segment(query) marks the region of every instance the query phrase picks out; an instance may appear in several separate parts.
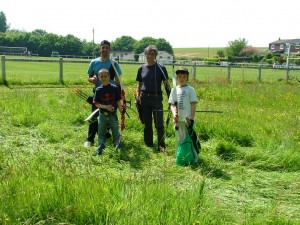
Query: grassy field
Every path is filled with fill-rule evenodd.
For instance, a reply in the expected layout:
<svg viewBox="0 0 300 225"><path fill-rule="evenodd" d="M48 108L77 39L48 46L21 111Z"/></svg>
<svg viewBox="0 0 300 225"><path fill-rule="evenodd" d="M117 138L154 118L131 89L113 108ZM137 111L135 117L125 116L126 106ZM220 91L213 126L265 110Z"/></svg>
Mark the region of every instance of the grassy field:
<svg viewBox="0 0 300 225"><path fill-rule="evenodd" d="M57 59L52 62L43 61L39 62L29 61L6 61L6 80L11 85L57 85L61 84L59 77L59 63ZM67 85L89 85L86 81L87 77L87 69L89 61L77 63L71 62L64 58L63 69L63 82ZM198 65L194 68L193 65L185 65L189 69L191 76L200 81L209 82L222 81L227 82L228 76L228 68L221 66L210 66L210 67ZM230 80L235 81L252 82L258 80L258 68L236 68L232 67L230 71ZM278 82L278 80L284 80L286 76L286 71L283 69L262 68L261 73L261 81L266 82ZM123 78L125 84L135 82L134 78L137 72L138 64L131 64L121 63L125 75ZM290 70L290 77L295 80L300 80L300 75L299 70ZM170 65L166 65L171 77L173 67ZM0 80L0 84L4 84L2 80ZM2 64L0 67L0 72L2 69Z"/></svg>
<svg viewBox="0 0 300 225"><path fill-rule="evenodd" d="M197 58L201 58L210 57L217 54L218 50L222 50L225 54L225 48L227 47L203 47L199 48L173 48L175 58L176 57L180 57ZM257 47L258 50L267 50L267 48L263 47Z"/></svg>
<svg viewBox="0 0 300 225"><path fill-rule="evenodd" d="M127 110L131 118L126 118L126 128L124 132L123 151L117 151L109 146L101 157L95 157L96 149L82 147L87 133L87 124L83 121L89 113L89 105L73 93L73 88L78 87L90 95L92 87L86 83L86 69L88 64L71 64L64 67L65 78L67 86L58 82L58 65L30 64L8 62L8 86L0 85L0 180L0 224L300 224L300 108L300 84L293 80L287 83L273 79L267 82L259 82L242 78L257 77L256 72L251 70L236 70L232 72L236 78L229 82L223 77L224 70L199 68L198 80L191 80L191 84L195 87L199 101L198 110L222 110L223 114L199 113L196 117L195 128L202 145L199 164L187 167L180 167L175 164L174 133L171 123L166 130L167 153L157 153L155 148L144 147L142 139L143 125L138 121L135 107ZM132 99L136 83L135 78L138 65L121 65L124 73L123 81L128 99ZM275 75L281 71L268 71L269 77L282 75ZM167 109L166 97L163 103ZM172 68L168 67L170 75Z"/></svg>

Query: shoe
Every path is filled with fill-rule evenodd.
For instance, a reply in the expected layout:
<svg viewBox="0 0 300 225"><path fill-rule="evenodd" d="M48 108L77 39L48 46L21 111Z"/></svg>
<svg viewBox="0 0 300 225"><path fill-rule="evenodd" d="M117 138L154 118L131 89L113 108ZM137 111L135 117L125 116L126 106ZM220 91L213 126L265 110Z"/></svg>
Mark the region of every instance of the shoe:
<svg viewBox="0 0 300 225"><path fill-rule="evenodd" d="M87 141L84 143L84 147L88 148L89 147L93 146L94 144L94 143Z"/></svg>
<svg viewBox="0 0 300 225"><path fill-rule="evenodd" d="M99 156L103 154L103 150L105 149L105 145L103 144L101 144L101 145L97 147L97 152L96 156Z"/></svg>
<svg viewBox="0 0 300 225"><path fill-rule="evenodd" d="M121 151L122 147L122 144L121 143L117 145L116 144L115 149L120 149Z"/></svg>
<svg viewBox="0 0 300 225"><path fill-rule="evenodd" d="M161 146L158 147L159 152L163 152L162 153L166 152L166 151L165 147Z"/></svg>
<svg viewBox="0 0 300 225"><path fill-rule="evenodd" d="M146 146L151 148L155 146L152 144L145 144Z"/></svg>

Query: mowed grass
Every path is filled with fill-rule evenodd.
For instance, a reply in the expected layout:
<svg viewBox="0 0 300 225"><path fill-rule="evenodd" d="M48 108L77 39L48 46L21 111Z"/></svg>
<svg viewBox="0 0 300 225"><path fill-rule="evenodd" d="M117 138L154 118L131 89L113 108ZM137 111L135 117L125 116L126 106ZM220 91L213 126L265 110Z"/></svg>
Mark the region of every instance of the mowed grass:
<svg viewBox="0 0 300 225"><path fill-rule="evenodd" d="M201 58L210 57L216 55L218 51L224 51L222 52L226 53L226 47L211 47L207 46L209 47L193 48L173 48L175 58L178 57L197 58ZM269 49L266 47L256 47L259 51L264 51Z"/></svg>
<svg viewBox="0 0 300 225"><path fill-rule="evenodd" d="M63 74L62 78L63 82L60 81L60 67L58 59L50 62L46 61L35 62L31 61L6 61L5 68L6 66L6 80L8 84L13 85L57 85L61 84L72 85L88 85L87 81L87 68L89 64L89 61L83 62L71 62L67 59L63 59L63 69L62 67ZM230 77L228 77L228 67L218 66L209 66L197 65L194 68L194 64L184 64L189 70L192 78L202 81L208 82L213 81L218 81L222 80L226 82L229 78L232 81L255 82L258 80L258 68L246 68L242 67L238 68L230 67ZM270 68L261 68L261 82L276 82L285 80L286 72L284 69L278 69L274 70ZM122 62L121 63L124 84L131 84L136 81L134 80L140 63L132 64ZM300 80L299 70L290 70L289 74L293 81ZM169 73L169 77L171 78L174 71L172 65L166 65ZM176 69L182 63L178 63L174 68ZM2 78L0 84L3 84Z"/></svg>
<svg viewBox="0 0 300 225"><path fill-rule="evenodd" d="M128 111L130 118L126 118L126 127L123 141L124 149L118 152L109 145L102 157L95 157L96 148L83 148L87 132L87 124L83 121L91 111L89 105L73 93L73 88L80 87L84 92L91 94L92 86L86 82L86 65L72 64L64 66L66 86L57 82L58 73L48 80L46 67L33 65L27 66L10 64L16 68L8 78L8 86L0 86L0 169L1 185L0 224L300 224L300 163L300 87L298 81L279 82L275 79L267 82L259 82L255 80L257 73L249 71L233 70L233 77L240 77L229 82L221 70L198 68L197 79L189 81L196 90L199 100L197 110L222 110L223 114L209 113L198 113L196 117L195 128L202 145L199 164L187 167L178 167L175 162L174 133L172 123L168 126L165 133L167 146L166 154L157 153L155 148L146 148L143 143L143 126L138 120L134 105ZM138 65L129 65L121 64L127 99L132 99L136 85L135 78ZM39 77L40 81L29 86L32 74L23 75L18 66L22 67L24 71L32 69ZM271 76L281 71L268 70ZM171 76L172 66L167 66L168 71ZM243 76L254 80L242 80ZM167 109L167 101L164 97L164 105Z"/></svg>
<svg viewBox="0 0 300 225"><path fill-rule="evenodd" d="M203 47L201 48L173 48L175 58L178 57L198 58L202 58L209 57L213 55L216 55L218 50L226 51L224 47Z"/></svg>

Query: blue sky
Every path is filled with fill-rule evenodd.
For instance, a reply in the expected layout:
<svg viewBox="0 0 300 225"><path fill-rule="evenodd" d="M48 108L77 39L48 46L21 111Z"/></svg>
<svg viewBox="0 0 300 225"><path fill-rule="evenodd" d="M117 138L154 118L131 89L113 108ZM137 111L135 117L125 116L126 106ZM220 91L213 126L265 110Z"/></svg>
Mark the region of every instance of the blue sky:
<svg viewBox="0 0 300 225"><path fill-rule="evenodd" d="M226 47L228 42L244 37L250 45L257 47L267 47L269 43L278 39L287 39L300 38L299 22L297 21L300 5L300 0L254 0L250 1L238 0L217 0L211 1L189 0L174 0L170 1L156 0L149 1L139 0L115 0L111 1L93 0L25 0L0 0L0 11L4 12L11 28L29 31L36 29L42 29L48 32L63 35L71 34L83 40L92 41L94 27L94 37L96 44L105 39L112 41L123 35L130 36L138 40L146 36L157 38L165 38L174 48L185 47Z"/></svg>

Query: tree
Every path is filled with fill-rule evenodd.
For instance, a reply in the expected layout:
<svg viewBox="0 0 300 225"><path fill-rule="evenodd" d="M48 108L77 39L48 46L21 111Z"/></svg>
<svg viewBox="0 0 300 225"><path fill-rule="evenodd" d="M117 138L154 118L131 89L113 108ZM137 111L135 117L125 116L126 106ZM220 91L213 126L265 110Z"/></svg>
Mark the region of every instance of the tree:
<svg viewBox="0 0 300 225"><path fill-rule="evenodd" d="M157 38L156 45L159 51L165 51L173 55L173 49L169 42L168 42L164 39L163 38L159 38L158 40Z"/></svg>
<svg viewBox="0 0 300 225"><path fill-rule="evenodd" d="M1 32L5 33L9 27L7 24L7 22L5 14L1 11L0 12L0 32Z"/></svg>
<svg viewBox="0 0 300 225"><path fill-rule="evenodd" d="M36 35L41 36L48 34L47 33L45 30L40 29L36 29L30 33L34 34L32 35Z"/></svg>
<svg viewBox="0 0 300 225"><path fill-rule="evenodd" d="M228 43L228 47L225 48L225 49L228 59L231 59L235 57L238 57L243 49L246 47L248 42L243 38L244 39L233 40L235 41L229 41Z"/></svg>
<svg viewBox="0 0 300 225"><path fill-rule="evenodd" d="M58 41L55 45L57 49L58 52L62 55L80 55L81 51L82 44L79 38L75 37L74 35L68 34L68 35L64 37L62 36L59 37Z"/></svg>
<svg viewBox="0 0 300 225"><path fill-rule="evenodd" d="M171 45L164 39L163 38L157 39L150 37L145 37L136 43L134 51L137 55L138 54L145 51L144 50L147 46L152 45L156 45L157 49L160 51L165 51L173 55L173 49Z"/></svg>
<svg viewBox="0 0 300 225"><path fill-rule="evenodd" d="M139 41L136 43L134 50L135 54L139 54L143 52L144 52L144 50L147 46L152 45L156 45L156 39L155 39L151 37L145 37L143 38Z"/></svg>
<svg viewBox="0 0 300 225"><path fill-rule="evenodd" d="M135 39L129 36L121 36L121 37L116 39L116 40L111 43L112 47L112 50L117 51L124 51L129 52L133 51L135 43L138 42Z"/></svg>

